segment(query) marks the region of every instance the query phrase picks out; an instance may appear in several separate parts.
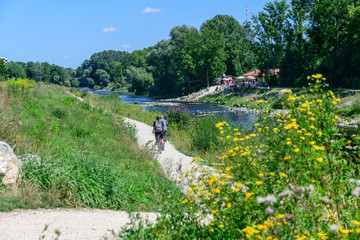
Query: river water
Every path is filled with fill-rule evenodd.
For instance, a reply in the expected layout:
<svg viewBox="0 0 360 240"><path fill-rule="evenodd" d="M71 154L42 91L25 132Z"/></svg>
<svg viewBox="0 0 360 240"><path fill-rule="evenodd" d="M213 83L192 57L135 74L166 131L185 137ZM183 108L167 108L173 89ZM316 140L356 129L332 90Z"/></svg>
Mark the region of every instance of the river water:
<svg viewBox="0 0 360 240"><path fill-rule="evenodd" d="M175 106L184 106L190 111L196 115L202 115L215 114L221 116L222 119L233 124L238 125L247 126L251 127L256 119L256 115L251 113L239 111L232 111L227 107L221 106L215 103L204 103L192 102L188 103L180 102L173 101L173 102L158 100L154 99L150 97L142 96L131 94L120 93L111 91L101 91L90 89L89 91L94 94L103 95L118 94L122 102L131 103L137 104L143 108L148 111L165 112L168 107Z"/></svg>

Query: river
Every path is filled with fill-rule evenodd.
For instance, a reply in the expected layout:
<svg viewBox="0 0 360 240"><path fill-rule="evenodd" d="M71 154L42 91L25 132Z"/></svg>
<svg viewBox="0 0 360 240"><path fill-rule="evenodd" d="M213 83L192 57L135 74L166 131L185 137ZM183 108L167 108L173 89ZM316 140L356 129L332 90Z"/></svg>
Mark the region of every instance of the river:
<svg viewBox="0 0 360 240"><path fill-rule="evenodd" d="M149 97L136 95L132 94L122 93L104 90L97 91L99 90L88 89L92 94L105 95L114 94L118 94L122 102L138 104L141 107L148 111L165 112L168 107L173 106L184 106L190 111L196 115L202 115L215 114L219 115L226 121L236 125L249 126L250 128L256 119L256 115L251 113L239 111L232 111L228 108L215 103L188 102L187 103L181 102L171 101L173 102L158 100Z"/></svg>

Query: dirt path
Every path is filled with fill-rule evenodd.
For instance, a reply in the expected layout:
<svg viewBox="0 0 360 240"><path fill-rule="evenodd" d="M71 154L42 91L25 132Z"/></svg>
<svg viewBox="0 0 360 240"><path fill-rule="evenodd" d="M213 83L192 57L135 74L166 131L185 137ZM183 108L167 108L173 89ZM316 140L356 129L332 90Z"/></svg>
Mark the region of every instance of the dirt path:
<svg viewBox="0 0 360 240"><path fill-rule="evenodd" d="M42 209L34 210L15 210L11 212L0 212L0 240L28 240L39 239L44 233L46 239L56 239L55 229L60 231L59 240L85 239L89 240L102 239L107 235L111 240L111 230L117 232L130 221L128 213L121 211L116 211L92 209L52 209L48 210ZM192 162L192 158L185 155L177 151L173 145L167 142L165 149L157 158L166 174L173 180L177 182L180 175L197 165ZM136 126L138 142L140 146L148 146L154 144L154 136L152 133L152 127L141 122L126 118L125 121ZM149 220L152 222L156 222L156 213L146 213L142 212L140 218ZM46 225L49 225L47 230L43 232ZM187 190L182 188L184 192Z"/></svg>
<svg viewBox="0 0 360 240"><path fill-rule="evenodd" d="M60 233L59 240L72 240L76 239L83 240L103 239L106 235L109 239L113 239L112 230L119 232L120 228L130 222L128 213L121 211L116 211L92 209L52 209L48 210L42 209L36 210L15 210L11 212L0 212L0 240L32 240L39 239L43 234L46 239L55 239L56 237L55 231L59 230ZM141 217L144 219L148 219L153 222L156 220L156 213L141 213ZM43 230L47 224L48 226L46 231Z"/></svg>

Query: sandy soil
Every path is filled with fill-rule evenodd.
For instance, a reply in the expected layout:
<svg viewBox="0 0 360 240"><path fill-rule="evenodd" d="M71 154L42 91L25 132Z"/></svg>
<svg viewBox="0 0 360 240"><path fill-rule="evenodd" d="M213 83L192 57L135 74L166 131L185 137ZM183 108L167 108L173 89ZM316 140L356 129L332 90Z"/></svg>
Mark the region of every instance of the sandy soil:
<svg viewBox="0 0 360 240"><path fill-rule="evenodd" d="M111 231L114 230L117 232L130 221L128 213L121 211L115 211L92 209L52 209L50 210L40 209L34 210L15 210L11 212L0 212L0 240L26 240L39 239L42 235L46 235L44 239L56 239L55 230L60 230L59 240L76 239L102 239L107 236L111 239ZM185 155L177 151L173 145L167 142L164 151L156 157L163 169L173 181L178 182L180 176L184 171L189 170L193 167L196 167L196 163L192 163L192 158ZM152 131L152 127L140 122L130 119L124 119L128 122L135 125L137 129L137 136L139 145L145 147L153 146L155 141ZM141 219L148 219L152 222L156 222L156 213L141 213ZM49 225L47 230L43 232L46 225ZM182 188L184 192L187 190Z"/></svg>

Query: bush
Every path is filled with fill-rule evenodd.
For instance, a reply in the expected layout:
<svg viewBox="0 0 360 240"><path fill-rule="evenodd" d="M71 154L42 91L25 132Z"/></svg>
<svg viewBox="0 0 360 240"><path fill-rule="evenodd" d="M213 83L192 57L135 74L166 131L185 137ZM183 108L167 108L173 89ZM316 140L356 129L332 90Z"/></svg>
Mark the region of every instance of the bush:
<svg viewBox="0 0 360 240"><path fill-rule="evenodd" d="M218 135L218 131L215 125L220 121L220 117L218 116L209 116L205 117L201 117L196 119L196 126L191 132L192 135L191 140L191 146L196 149L201 151L214 150L221 149L222 146L223 148L223 142L219 139Z"/></svg>
<svg viewBox="0 0 360 240"><path fill-rule="evenodd" d="M165 115L169 123L178 125L180 129L181 128L185 128L190 126L194 126L194 117L192 113L185 107L181 106L182 107L173 106L175 107L170 107L165 111Z"/></svg>

